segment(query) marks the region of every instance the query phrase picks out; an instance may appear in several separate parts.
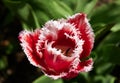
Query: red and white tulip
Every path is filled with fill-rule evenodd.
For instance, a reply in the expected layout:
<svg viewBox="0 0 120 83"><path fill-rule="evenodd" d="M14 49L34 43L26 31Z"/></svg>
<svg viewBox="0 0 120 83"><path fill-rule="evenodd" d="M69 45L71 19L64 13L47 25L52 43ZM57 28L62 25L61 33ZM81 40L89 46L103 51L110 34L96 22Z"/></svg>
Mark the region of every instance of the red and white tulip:
<svg viewBox="0 0 120 83"><path fill-rule="evenodd" d="M41 68L41 69L44 73L46 75L54 79L63 78L72 78L76 76L81 72L87 72L91 70L93 66L93 62L92 58L91 58L87 60L84 58L87 58L90 54L91 51L93 47L94 41L94 34L91 27L85 14L81 13L79 13L65 19L53 20L46 22L44 26L44 27L40 29L36 29L35 31L29 31L25 30L20 33L19 36L19 40L21 41L21 45L31 64L32 64L37 67Z"/></svg>

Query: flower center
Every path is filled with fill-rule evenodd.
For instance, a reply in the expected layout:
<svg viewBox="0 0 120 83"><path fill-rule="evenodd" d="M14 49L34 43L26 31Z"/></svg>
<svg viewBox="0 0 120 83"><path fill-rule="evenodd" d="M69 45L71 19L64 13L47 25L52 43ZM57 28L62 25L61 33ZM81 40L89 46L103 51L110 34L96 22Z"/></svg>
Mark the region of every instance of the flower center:
<svg viewBox="0 0 120 83"><path fill-rule="evenodd" d="M73 49L71 47L67 46L56 45L55 48L59 50L60 49L65 56L71 56L72 52L73 54Z"/></svg>

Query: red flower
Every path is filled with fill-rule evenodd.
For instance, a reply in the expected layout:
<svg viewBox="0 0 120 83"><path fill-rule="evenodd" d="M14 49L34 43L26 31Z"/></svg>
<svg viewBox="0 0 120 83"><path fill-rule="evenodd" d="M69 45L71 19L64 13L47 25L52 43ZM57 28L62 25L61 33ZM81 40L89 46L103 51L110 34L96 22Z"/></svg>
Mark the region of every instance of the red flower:
<svg viewBox="0 0 120 83"><path fill-rule="evenodd" d="M52 20L47 22L43 28L42 29L38 29L34 31L26 31L28 30L22 31L19 35L19 40L21 41L21 45L31 64L40 68L45 74L46 75L53 78L53 79L64 78L72 78L78 75L78 73L82 72L86 72L91 70L92 68L93 62L91 58L87 60L84 59L87 57L88 57L93 47L94 39L94 34L90 25L88 22L88 19L87 19L85 14L79 13L78 13L66 19L62 19L55 21Z"/></svg>

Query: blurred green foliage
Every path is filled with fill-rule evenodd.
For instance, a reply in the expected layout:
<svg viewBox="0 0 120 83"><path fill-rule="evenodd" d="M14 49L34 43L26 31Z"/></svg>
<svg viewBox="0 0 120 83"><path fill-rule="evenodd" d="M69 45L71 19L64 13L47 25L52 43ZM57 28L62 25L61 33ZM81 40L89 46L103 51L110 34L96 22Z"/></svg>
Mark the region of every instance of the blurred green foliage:
<svg viewBox="0 0 120 83"><path fill-rule="evenodd" d="M33 82L34 83L63 83L62 79L59 79L55 80L43 75L43 76L40 77Z"/></svg>
<svg viewBox="0 0 120 83"><path fill-rule="evenodd" d="M111 75L111 73L113 69L116 65L120 65L120 36L119 38L120 32L120 0L2 0L4 4L10 11L10 13L6 18L3 24L1 25L3 26L11 22L15 18L17 17L20 21L23 28L24 29L34 29L39 28L47 21L52 19L54 20L55 19L64 18L68 16L79 12L83 12L89 15L88 16L88 17L90 20L91 25L94 30L95 34L95 46L91 54L91 55L94 59L94 67L92 71L88 73L81 73L75 78L68 80L58 79L60 80L53 80L45 76L42 76L35 80L33 83L48 83L46 82L55 83L114 83L117 78ZM0 70L4 68L8 65L6 56L2 56L1 58L0 56ZM13 48L12 45L5 49L9 54L12 48Z"/></svg>

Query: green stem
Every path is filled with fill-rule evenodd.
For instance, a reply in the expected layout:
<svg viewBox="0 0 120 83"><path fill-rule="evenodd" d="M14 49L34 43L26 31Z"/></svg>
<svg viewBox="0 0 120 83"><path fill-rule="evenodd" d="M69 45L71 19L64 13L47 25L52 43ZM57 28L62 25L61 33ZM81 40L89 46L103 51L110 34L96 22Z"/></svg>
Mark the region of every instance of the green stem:
<svg viewBox="0 0 120 83"><path fill-rule="evenodd" d="M97 47L101 42L110 32L110 29L116 24L112 23L114 24L109 24L105 26L106 27L100 30L101 31L96 32L95 42L93 50L95 50Z"/></svg>

